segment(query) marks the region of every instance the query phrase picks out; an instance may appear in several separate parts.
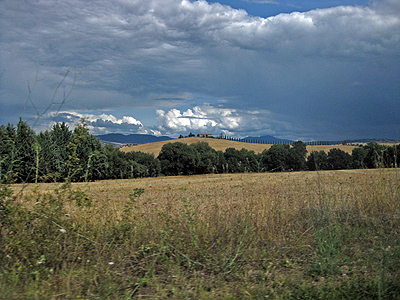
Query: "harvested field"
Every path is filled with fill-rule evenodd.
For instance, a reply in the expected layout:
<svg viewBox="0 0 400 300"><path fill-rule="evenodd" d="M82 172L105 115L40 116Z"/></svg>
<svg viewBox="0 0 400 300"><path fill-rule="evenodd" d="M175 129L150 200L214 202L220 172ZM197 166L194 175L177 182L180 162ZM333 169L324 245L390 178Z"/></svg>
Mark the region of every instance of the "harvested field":
<svg viewBox="0 0 400 300"><path fill-rule="evenodd" d="M135 297L158 299L249 299L254 298L291 299L342 299L355 299L366 298L399 299L400 265L400 174L398 169L375 169L311 172L240 174L165 177L66 184L12 185L19 207L9 206L8 225L12 230L3 227L2 270L0 277L0 298L15 299L22 294L28 299L42 298L55 299L60 295L68 299L117 299Z"/></svg>

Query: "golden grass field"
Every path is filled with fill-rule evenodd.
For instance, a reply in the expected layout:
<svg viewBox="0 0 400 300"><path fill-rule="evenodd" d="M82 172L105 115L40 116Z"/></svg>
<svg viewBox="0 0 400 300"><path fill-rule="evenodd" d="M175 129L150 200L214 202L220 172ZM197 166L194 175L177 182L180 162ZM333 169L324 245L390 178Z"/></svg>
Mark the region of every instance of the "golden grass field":
<svg viewBox="0 0 400 300"><path fill-rule="evenodd" d="M399 299L400 259L400 169L374 169L309 172L221 174L100 181L85 183L73 183L66 189L59 183L47 183L11 186L18 202L31 211L36 219L27 224L22 209L15 210L16 229L7 236L9 242L4 268L13 262L4 274L0 274L0 299L18 299L21 294L27 299L263 299ZM78 201L91 200L91 205L78 205Z"/></svg>
<svg viewBox="0 0 400 300"><path fill-rule="evenodd" d="M261 153L263 150L268 149L273 145L269 144L260 144L248 143L225 140L224 139L206 138L191 137L189 138L185 138L167 141L158 142L139 145L121 148L121 151L127 152L134 151L138 151L153 154L157 157L162 147L165 144L173 142L181 142L189 144L200 142L207 142L213 148L218 151L218 150L225 151L225 149L232 147L240 151L243 148L254 151L256 153ZM352 150L357 146L349 145L315 145L306 147L309 153L312 151L318 151L323 150L327 152L333 148L338 148L342 150L351 154Z"/></svg>
<svg viewBox="0 0 400 300"><path fill-rule="evenodd" d="M176 217L182 214L182 206L185 201L189 201L193 206L201 219L205 222L211 222L208 218L217 217L214 222L233 214L249 212L258 226L264 227L269 231L278 225L284 232L287 225L294 221L290 216L297 216L310 207L319 207L323 201L329 201L330 208L334 210L354 207L363 203L369 203L362 208L365 214L373 213L381 204L380 199L397 188L395 180L400 180L400 173L398 169L376 169L372 170L349 170L310 172L272 173L219 174L116 180L109 180L85 183L72 183L72 188L82 190L97 204L93 208L78 212L74 206L66 203L69 213L79 219L91 220L94 224L103 220L118 220L121 216L124 206L130 202L129 196L138 188L144 189L144 193L136 200L141 207L156 219L159 212L170 214ZM37 185L12 185L13 189L17 194L21 193L19 199L30 198L38 194L51 192L62 185L58 183L42 183ZM390 203L394 207L400 207L400 203ZM273 232L275 239L277 232ZM400 218L400 209L398 213Z"/></svg>

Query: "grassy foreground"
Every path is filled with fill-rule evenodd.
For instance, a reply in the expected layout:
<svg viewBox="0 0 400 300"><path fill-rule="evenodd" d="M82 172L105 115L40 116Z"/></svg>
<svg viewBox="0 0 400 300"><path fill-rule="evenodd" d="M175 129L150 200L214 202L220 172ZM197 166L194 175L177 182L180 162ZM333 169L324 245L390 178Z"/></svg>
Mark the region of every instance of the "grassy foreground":
<svg viewBox="0 0 400 300"><path fill-rule="evenodd" d="M0 299L278 299L400 299L400 171L396 169L384 170L354 170L317 172L211 175L94 182L83 184L45 184L25 186L19 185L12 186L13 196L4 186L1 193L0 280Z"/></svg>

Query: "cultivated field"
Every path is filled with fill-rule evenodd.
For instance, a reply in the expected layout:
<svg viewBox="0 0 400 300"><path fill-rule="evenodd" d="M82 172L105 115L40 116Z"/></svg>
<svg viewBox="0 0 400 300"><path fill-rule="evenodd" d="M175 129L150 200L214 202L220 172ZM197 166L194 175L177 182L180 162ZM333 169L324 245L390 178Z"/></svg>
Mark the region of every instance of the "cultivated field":
<svg viewBox="0 0 400 300"><path fill-rule="evenodd" d="M151 153L157 156L161 150L162 146L165 144L173 142L181 142L189 144L200 142L207 142L213 148L218 151L219 150L224 151L228 148L232 147L238 150L245 148L249 150L252 150L256 153L261 153L263 150L268 149L273 145L269 144L259 144L230 141L222 139L208 138L204 138L192 137L190 138L186 138L174 140L151 143L121 148L121 150L125 152L134 151L138 151L146 153ZM338 148L351 154L351 153L355 146L351 145L320 145L316 146L306 146L309 153L312 151L318 151L323 150L327 152L333 148Z"/></svg>
<svg viewBox="0 0 400 300"><path fill-rule="evenodd" d="M69 186L60 184L16 185L11 187L22 207L9 205L12 231L3 235L0 299L128 299L132 298L159 299L400 299L400 171L396 169L377 169L312 172L206 175L185 177L170 177L78 183Z"/></svg>

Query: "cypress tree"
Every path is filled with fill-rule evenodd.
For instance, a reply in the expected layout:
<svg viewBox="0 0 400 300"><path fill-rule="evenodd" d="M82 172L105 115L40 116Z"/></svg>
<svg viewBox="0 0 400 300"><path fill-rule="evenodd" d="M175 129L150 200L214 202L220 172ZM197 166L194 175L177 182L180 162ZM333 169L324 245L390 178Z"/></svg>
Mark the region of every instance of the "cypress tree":
<svg viewBox="0 0 400 300"><path fill-rule="evenodd" d="M71 141L73 133L72 132L67 125L63 122L64 123L58 123L53 126L50 132L50 137L52 145L53 169L56 175L60 179L65 179L68 175L68 166L67 164L69 156L68 150L68 146Z"/></svg>
<svg viewBox="0 0 400 300"><path fill-rule="evenodd" d="M15 137L16 133L13 125L9 123L7 126L0 125L0 182L8 182L12 181L13 169L13 163L15 159Z"/></svg>
<svg viewBox="0 0 400 300"><path fill-rule="evenodd" d="M37 151L35 150L36 136L33 130L29 126L29 125L20 118L17 128L15 139L15 152L14 173L18 182L30 182L34 179L35 173Z"/></svg>

